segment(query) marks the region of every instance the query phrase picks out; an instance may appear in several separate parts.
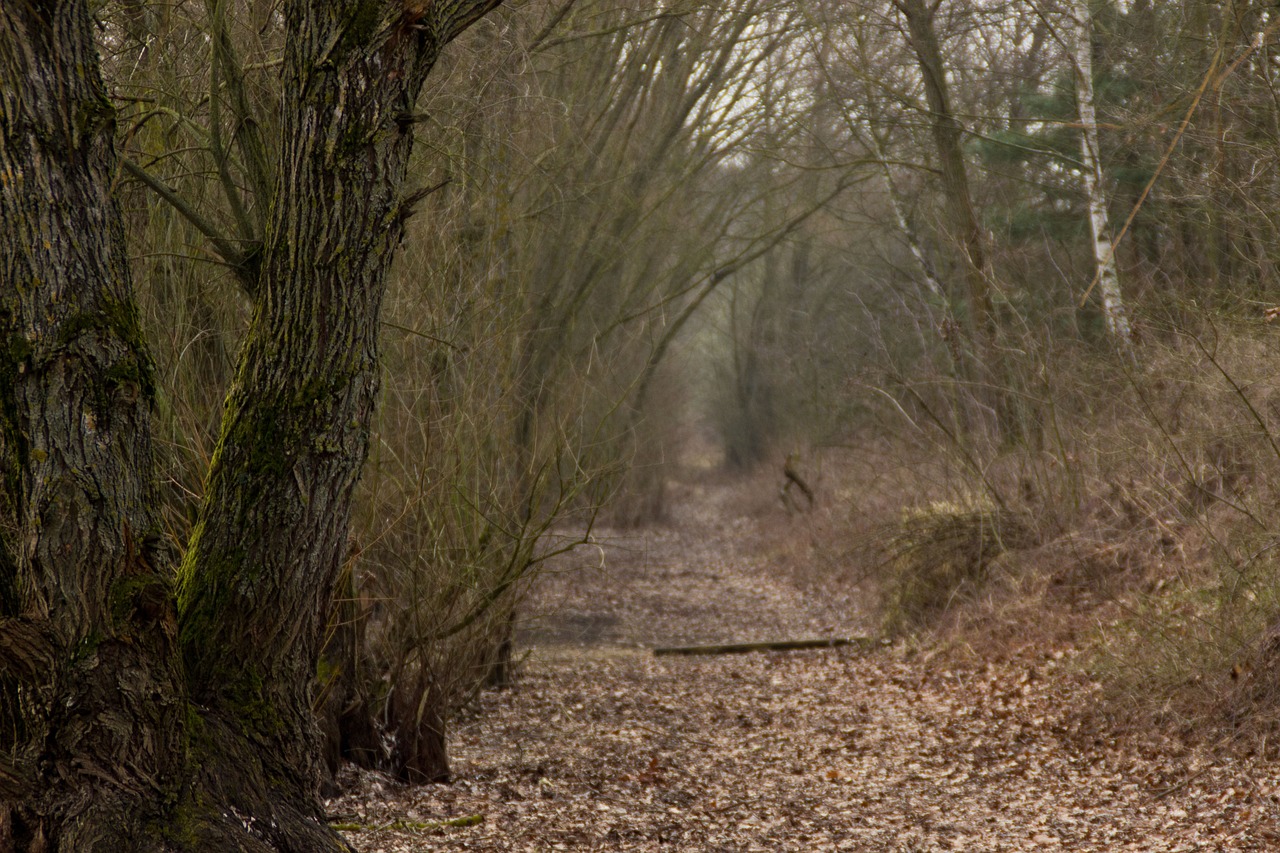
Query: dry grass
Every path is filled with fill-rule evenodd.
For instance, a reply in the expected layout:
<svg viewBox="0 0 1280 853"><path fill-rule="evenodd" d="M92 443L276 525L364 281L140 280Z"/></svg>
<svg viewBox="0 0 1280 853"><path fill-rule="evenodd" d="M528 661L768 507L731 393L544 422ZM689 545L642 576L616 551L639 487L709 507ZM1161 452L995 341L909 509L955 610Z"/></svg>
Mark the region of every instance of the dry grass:
<svg viewBox="0 0 1280 853"><path fill-rule="evenodd" d="M400 788L373 774L328 807L363 851L458 850L1038 850L1272 850L1277 812L1273 774L1266 762L1229 760L1154 730L1123 737L1089 709L1099 691L1073 669L1074 654L1060 652L1031 659L956 662L903 643L866 649L674 658L639 651L660 643L859 632L871 616L857 607L835 608L826 589L798 590L772 555L774 528L734 510L755 500L750 484L702 485L673 504L675 525L613 537L601 530L601 562L541 577L535 599L546 608L536 630L525 635L533 651L515 689L481 696L482 713L455 731L458 784ZM439 821L478 814L484 821L445 830Z"/></svg>
<svg viewBox="0 0 1280 853"><path fill-rule="evenodd" d="M1105 361L1078 359L1049 367L1036 379L1037 428L1012 444L992 446L975 437L950 437L919 430L863 439L814 457L820 475L819 506L813 513L788 515L775 498L782 470L761 472L745 507L767 535L769 553L805 585L880 597L885 630L915 632L926 643L987 659L1003 659L1022 650L1078 647L1088 676L1102 683L1110 712L1138 723L1269 731L1280 705L1280 679L1271 660L1280 602L1275 506L1280 502L1280 445L1270 428L1280 411L1280 389L1271 366L1280 362L1275 336L1248 326L1166 336L1143 346L1141 371L1129 371Z"/></svg>
<svg viewBox="0 0 1280 853"><path fill-rule="evenodd" d="M1034 541L1034 531L1023 514L998 508L972 499L960 502L935 502L905 511L899 521L886 528L883 549L887 557L880 602L882 630L893 635L925 626L959 603L976 598L984 588L994 559L1010 550L1030 546Z"/></svg>

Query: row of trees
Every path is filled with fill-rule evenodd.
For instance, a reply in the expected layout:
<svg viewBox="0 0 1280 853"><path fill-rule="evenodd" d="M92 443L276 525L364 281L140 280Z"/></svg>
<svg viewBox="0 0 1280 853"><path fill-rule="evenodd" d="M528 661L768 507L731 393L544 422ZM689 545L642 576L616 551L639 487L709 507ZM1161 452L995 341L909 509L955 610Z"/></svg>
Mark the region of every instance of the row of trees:
<svg viewBox="0 0 1280 853"><path fill-rule="evenodd" d="M643 411L662 395L659 366L698 307L724 282L760 259L844 187L838 176L814 199L791 191L813 164L787 168L775 152L802 131L757 81L795 42L798 10L757 0L644 8L573 1L490 18L446 57L440 51L498 3L386 4L107 4L28 4L3 11L4 165L6 390L3 427L3 801L0 838L15 849L327 849L341 846L315 799L322 774L316 712L339 754L419 780L447 777L443 727L449 713L503 663L521 583L539 561L565 546L552 529L574 511L590 515L644 442Z"/></svg>
<svg viewBox="0 0 1280 853"><path fill-rule="evenodd" d="M752 268L721 309L728 335L709 328L705 337L731 381L715 409L733 459L760 460L756 446L841 442L869 405L868 384L928 419L937 414L953 435L998 447L1037 439L1051 395L1044 372L1067 352L1142 365L1141 345L1225 311L1231 317L1254 316L1274 278L1276 235L1268 201L1275 198L1274 14L1257 2L1116 3L1042 0L978 3L896 0L890 3L806 4L798 41L776 85L794 95L810 141L860 176L859 188L792 233L771 259Z"/></svg>
<svg viewBox="0 0 1280 853"><path fill-rule="evenodd" d="M0 841L22 849L328 849L340 846L315 800L324 762L345 757L413 781L447 779L446 721L485 681L502 679L522 590L541 560L572 546L605 503L621 522L661 516L666 467L690 412L717 430L729 464L748 469L784 446L841 442L854 433L915 423L944 436L998 503L1008 492L985 475L984 452L1042 445L1063 352L1114 360L1118 376L1143 363L1143 340L1213 304L1244 304L1273 284L1276 249L1273 13L1262 2L1041 0L837 2L718 0L399 3L210 0L200 3L26 3L0 9L0 209L4 216L0 530Z"/></svg>

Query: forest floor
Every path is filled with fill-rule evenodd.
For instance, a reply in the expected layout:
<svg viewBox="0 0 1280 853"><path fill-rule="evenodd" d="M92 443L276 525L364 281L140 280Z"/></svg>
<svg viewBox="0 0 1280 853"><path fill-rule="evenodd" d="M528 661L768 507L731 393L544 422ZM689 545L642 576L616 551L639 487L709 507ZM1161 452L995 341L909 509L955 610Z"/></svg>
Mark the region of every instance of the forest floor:
<svg viewBox="0 0 1280 853"><path fill-rule="evenodd" d="M865 635L873 628L855 589L824 591L781 571L755 521L735 514L724 487L689 488L678 523L635 532L599 531L597 542L538 583L533 619L522 632L524 659L513 687L482 695L475 716L458 724L450 745L456 781L450 785L399 787L372 773L350 778L352 792L328 804L333 820L362 827L345 835L364 853L425 850L1006 851L1034 850L1163 851L1280 849L1280 770L1189 736L1121 726L1099 710L1099 688L1075 665L1076 649L1037 642L987 658L911 644L697 657L652 655L655 646ZM440 827L436 822L479 816L470 826Z"/></svg>

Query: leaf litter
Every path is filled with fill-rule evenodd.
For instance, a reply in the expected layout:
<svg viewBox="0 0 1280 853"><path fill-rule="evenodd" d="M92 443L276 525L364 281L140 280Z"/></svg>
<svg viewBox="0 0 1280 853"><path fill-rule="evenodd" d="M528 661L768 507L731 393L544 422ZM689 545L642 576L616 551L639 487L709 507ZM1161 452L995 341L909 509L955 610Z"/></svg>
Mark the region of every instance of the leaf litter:
<svg viewBox="0 0 1280 853"><path fill-rule="evenodd" d="M992 660L919 651L906 644L700 657L654 657L653 646L863 635L870 617L845 595L796 586L779 570L751 520L733 517L714 502L705 502L677 526L596 536L605 559L596 567L549 572L540 580L521 640L528 654L512 688L483 694L470 716L455 725L450 745L455 779L452 785L400 786L375 773L344 771L348 794L327 803L352 845L366 853L430 850L1001 851L1044 850L1168 851L1280 849L1280 773L1260 759L1215 751L1212 745L1163 731L1133 732L1097 713L1100 688L1073 666L1074 648L1039 649Z"/></svg>

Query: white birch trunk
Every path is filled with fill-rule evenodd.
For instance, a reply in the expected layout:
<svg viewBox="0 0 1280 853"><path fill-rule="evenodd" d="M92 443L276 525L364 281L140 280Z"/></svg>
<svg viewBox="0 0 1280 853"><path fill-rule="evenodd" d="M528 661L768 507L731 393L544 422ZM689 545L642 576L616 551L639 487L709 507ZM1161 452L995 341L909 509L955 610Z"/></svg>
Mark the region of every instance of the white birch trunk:
<svg viewBox="0 0 1280 853"><path fill-rule="evenodd" d="M962 349L962 331L952 312L951 300L933 265L924 250L920 240L906 213L906 207L895 181L882 145L873 128L868 124L864 129L873 154L881 168L895 221L917 265L924 288L933 298L942 314L941 319L931 318L951 358L953 370L958 373L964 369L964 353ZM922 293L924 304L929 306L929 299Z"/></svg>
<svg viewBox="0 0 1280 853"><path fill-rule="evenodd" d="M1081 144L1085 191L1088 203L1097 287L1101 297L1104 317L1108 330L1125 350L1132 347L1131 327L1121 290L1118 270L1113 251L1101 162L1092 76L1092 24L1089 0L1075 0L1076 32L1074 71L1079 118L1081 127Z"/></svg>
<svg viewBox="0 0 1280 853"><path fill-rule="evenodd" d="M925 254L919 239L906 214L905 206L901 198L886 157L880 142L873 129L868 126L865 131L873 154L881 168L885 182L889 200L897 225L918 267L925 289L941 303L949 313L949 302L946 292L931 263Z"/></svg>

